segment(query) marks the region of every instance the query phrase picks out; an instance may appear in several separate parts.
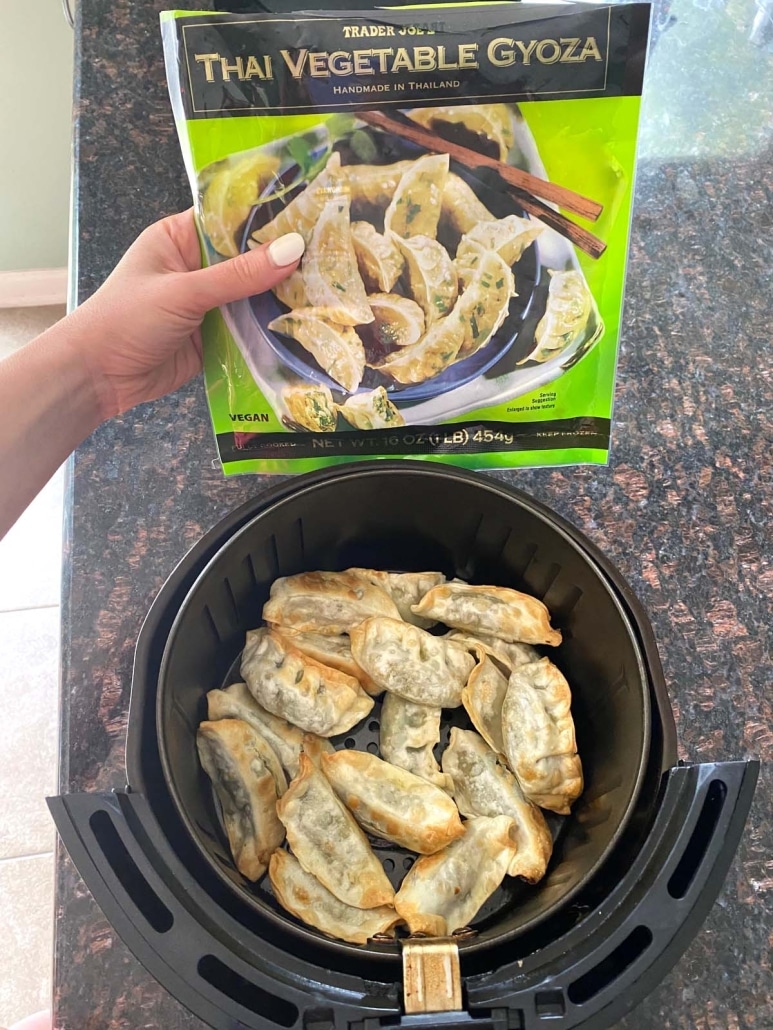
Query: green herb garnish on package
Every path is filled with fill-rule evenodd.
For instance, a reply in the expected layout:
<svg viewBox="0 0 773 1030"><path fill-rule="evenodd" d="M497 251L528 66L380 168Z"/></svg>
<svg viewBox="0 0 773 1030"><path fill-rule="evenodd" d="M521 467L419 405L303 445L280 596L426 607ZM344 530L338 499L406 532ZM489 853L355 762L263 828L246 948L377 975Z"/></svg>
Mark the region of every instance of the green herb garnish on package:
<svg viewBox="0 0 773 1030"><path fill-rule="evenodd" d="M162 28L170 95L194 198L206 262L223 261L292 231L303 235L307 248L298 270L273 290L209 313L203 328L207 393L224 473L298 472L366 457L422 456L475 468L607 462L626 263L642 80L648 34L649 4L524 3L478 4L347 12L313 11L283 15L163 13Z"/></svg>

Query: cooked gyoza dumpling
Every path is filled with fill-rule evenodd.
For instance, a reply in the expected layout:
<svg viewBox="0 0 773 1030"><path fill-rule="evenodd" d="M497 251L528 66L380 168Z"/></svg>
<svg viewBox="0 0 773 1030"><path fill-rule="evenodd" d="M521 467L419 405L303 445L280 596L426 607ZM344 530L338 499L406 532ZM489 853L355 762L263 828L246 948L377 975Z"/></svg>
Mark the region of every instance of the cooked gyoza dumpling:
<svg viewBox="0 0 773 1030"><path fill-rule="evenodd" d="M402 271L404 260L392 237L378 233L374 226L369 222L357 221L351 224L351 233L360 274L369 293L390 293Z"/></svg>
<svg viewBox="0 0 773 1030"><path fill-rule="evenodd" d="M338 408L329 389L325 385L310 386L291 387L283 391L282 396L292 421L303 428L313 432L332 432L336 429L338 417Z"/></svg>
<svg viewBox="0 0 773 1030"><path fill-rule="evenodd" d="M413 161L406 160L387 165L358 165L346 166L342 170L350 189L353 219L363 216L372 216L375 211L383 213L393 196L405 172L412 167Z"/></svg>
<svg viewBox="0 0 773 1030"><path fill-rule="evenodd" d="M226 257L237 257L244 224L264 189L271 183L280 167L280 161L277 156L268 154L262 149L219 161L201 170L198 182L200 201L199 215L202 228L210 243L219 254Z"/></svg>
<svg viewBox="0 0 773 1030"><path fill-rule="evenodd" d="M462 237L456 253L457 268L466 263L474 268L478 264L480 253L479 249L496 252L506 265L511 266L521 258L525 250L544 230L544 225L526 218L520 218L514 214L507 217L477 224Z"/></svg>
<svg viewBox="0 0 773 1030"><path fill-rule="evenodd" d="M493 750L499 753L504 753L504 742L502 728L502 708L508 687L509 677L495 660L481 649L477 651L478 663L471 673L467 683L462 692L462 702L474 726Z"/></svg>
<svg viewBox="0 0 773 1030"><path fill-rule="evenodd" d="M475 281L481 262L489 252L477 243L468 243L464 257L454 259L454 267L462 290L466 289Z"/></svg>
<svg viewBox="0 0 773 1030"><path fill-rule="evenodd" d="M454 310L464 325L465 336L459 352L460 357L474 353L486 345L503 323L508 313L510 300L515 295L515 284L511 270L494 251L482 251L476 268L471 272L469 280L465 281L465 287Z"/></svg>
<svg viewBox="0 0 773 1030"><path fill-rule="evenodd" d="M284 840L284 829L276 814L277 797L286 789L286 782L278 761L270 746L249 724L237 719L224 719L216 722L202 722L197 733L197 748L202 766L211 780L221 806L230 849L237 868L249 881L256 881L265 872L270 855ZM274 779L277 771L281 779Z"/></svg>
<svg viewBox="0 0 773 1030"><path fill-rule="evenodd" d="M323 755L335 753L335 749L328 739L319 736L315 734L305 733L302 740L302 753L310 759L317 769L321 769L321 760Z"/></svg>
<svg viewBox="0 0 773 1030"><path fill-rule="evenodd" d="M326 201L315 225L302 262L302 272L307 296L312 307L327 309L332 320L347 325L355 325L372 322L374 317L367 300L366 290L359 272L350 226L348 197L338 197Z"/></svg>
<svg viewBox="0 0 773 1030"><path fill-rule="evenodd" d="M279 301L290 309L309 307L310 303L306 291L304 279L300 269L296 269L285 279L274 285L271 289ZM247 249L254 250L258 249L263 245L253 238L247 241Z"/></svg>
<svg viewBox="0 0 773 1030"><path fill-rule="evenodd" d="M329 635L315 632L301 631L288 626L282 626L279 631L284 638L288 640L300 651L316 661L340 671L357 680L368 693L380 693L380 690L357 664L352 656L350 640L347 634Z"/></svg>
<svg viewBox="0 0 773 1030"><path fill-rule="evenodd" d="M434 238L440 216L443 193L449 166L449 157L445 154L430 155L417 159L401 178L384 216L385 231L393 233L405 239L419 235Z"/></svg>
<svg viewBox="0 0 773 1030"><path fill-rule="evenodd" d="M280 302L292 310L312 306L309 300L303 275L297 268L291 275L273 287L272 291Z"/></svg>
<svg viewBox="0 0 773 1030"><path fill-rule="evenodd" d="M421 854L433 854L463 834L464 830L455 804L443 791L421 778L370 753L356 750L342 750L322 757L322 769L336 793L367 832Z"/></svg>
<svg viewBox="0 0 773 1030"><path fill-rule="evenodd" d="M279 818L285 826L288 843L302 867L341 901L356 908L371 909L394 903L394 890L362 831L349 811L337 797L325 776L307 755L300 756L300 771L276 806Z"/></svg>
<svg viewBox="0 0 773 1030"><path fill-rule="evenodd" d="M386 360L377 366L381 372L390 376L397 382L409 384L423 382L441 373L455 360L465 339L465 323L460 316L461 298L450 314L432 324L423 338L417 343L397 351Z"/></svg>
<svg viewBox="0 0 773 1030"><path fill-rule="evenodd" d="M347 731L369 713L374 703L362 689L358 681L335 669L322 665L301 652L276 631L263 628L248 633L241 663L241 673L256 701L274 714L283 716L294 725L306 731L328 737Z"/></svg>
<svg viewBox="0 0 773 1030"><path fill-rule="evenodd" d="M340 154L332 153L325 167L307 187L291 201L274 219L254 232L252 238L260 243L270 242L286 233L299 232L308 246L313 231L325 203L332 197L348 198L350 194L349 183L340 166Z"/></svg>
<svg viewBox="0 0 773 1030"><path fill-rule="evenodd" d="M513 821L511 836L518 847L508 866L509 876L520 876L532 883L538 882L545 874L552 851L552 837L541 810L526 799L513 774L499 763L495 754L478 734L454 727L451 731L450 742L442 758L443 771L451 777L453 784L453 796L461 813L466 817L508 815Z"/></svg>
<svg viewBox="0 0 773 1030"><path fill-rule="evenodd" d="M535 349L519 362L519 365L529 361L544 362L555 356L574 343L587 326L593 309L593 300L582 273L576 270L562 271L549 270L550 282L546 310L535 331Z"/></svg>
<svg viewBox="0 0 773 1030"><path fill-rule="evenodd" d="M341 901L318 881L316 877L306 872L294 856L283 850L277 850L271 857L269 865L269 875L274 892L281 905L298 919L330 937L356 944L364 944L375 935L389 933L401 920L392 906L365 909L356 908Z"/></svg>
<svg viewBox="0 0 773 1030"><path fill-rule="evenodd" d="M396 604L403 620L426 629L434 624L432 620L428 620L416 615L412 610L413 605L418 603L429 590L445 582L446 578L442 573L431 571L420 571L422 572L387 573L388 581L388 592Z"/></svg>
<svg viewBox="0 0 773 1030"><path fill-rule="evenodd" d="M461 703L461 692L475 663L473 658L465 651L445 638L433 636L421 629L394 618L374 617L366 620L351 630L352 653L358 663L380 687L416 703L439 707L458 707Z"/></svg>
<svg viewBox="0 0 773 1030"><path fill-rule="evenodd" d="M514 141L510 112L505 104L477 104L468 106L444 106L414 109L405 112L412 121L452 141L479 151L491 151L490 156L505 162ZM453 130L464 129L477 140L460 140ZM487 148L485 144L489 142L493 145Z"/></svg>
<svg viewBox="0 0 773 1030"><path fill-rule="evenodd" d="M373 294L367 297L375 318L366 330L367 336L369 363L397 348L408 346L417 342L423 336L425 329L425 317L422 308L414 300L394 294Z"/></svg>
<svg viewBox="0 0 773 1030"><path fill-rule="evenodd" d="M462 629L472 633L487 633L503 640L534 644L558 645L561 641L561 633L550 626L550 614L543 603L531 596L512 589L493 586L473 585L457 581L433 588L413 610L415 614L435 619L453 628Z"/></svg>
<svg viewBox="0 0 773 1030"><path fill-rule="evenodd" d="M356 390L360 383L365 369L365 353L361 340L351 327L338 324L329 320L325 309L303 308L273 319L268 326L270 330L290 337L302 345L313 357L322 369L349 392Z"/></svg>
<svg viewBox="0 0 773 1030"><path fill-rule="evenodd" d="M424 311L428 328L434 322L450 312L458 295L458 279L453 263L444 247L435 240L425 235L414 235L410 240L395 238L398 247L405 258L407 278L411 296Z"/></svg>
<svg viewBox="0 0 773 1030"><path fill-rule="evenodd" d="M438 572L420 572L398 573L371 569L353 568L347 571L368 581L384 590L394 601L403 620L426 629L435 624L432 620L423 619L412 612L412 606L418 603L430 589L445 582L445 576Z"/></svg>
<svg viewBox="0 0 773 1030"><path fill-rule="evenodd" d="M583 787L582 769L576 746L574 722L571 713L571 691L565 678L548 658L519 667L512 671L502 710L504 746L509 767L514 772L526 797L539 806L563 814L568 814L572 803L581 794Z"/></svg>
<svg viewBox="0 0 773 1030"><path fill-rule="evenodd" d="M470 231L479 223L494 220L494 216L479 199L467 182L451 171L446 178L442 200L442 219L457 233L461 235Z"/></svg>
<svg viewBox="0 0 773 1030"><path fill-rule="evenodd" d="M349 632L366 618L377 615L400 619L399 610L389 595L379 587L347 572L311 572L278 579L271 586L270 597L263 610L263 617L266 622L293 628L300 631L334 636Z"/></svg>
<svg viewBox="0 0 773 1030"><path fill-rule="evenodd" d="M512 820L506 816L482 817L467 820L464 835L436 854L419 858L405 878L395 899L395 907L408 926L411 933L421 933L431 936L445 936L470 924L485 902L501 884L514 854L515 845L510 835Z"/></svg>
<svg viewBox="0 0 773 1030"><path fill-rule="evenodd" d="M448 638L472 651L481 650L488 654L507 670L511 670L520 665L539 660L540 656L539 652L531 645L505 641L483 633L472 634L459 630L453 630L448 634Z"/></svg>
<svg viewBox="0 0 773 1030"><path fill-rule="evenodd" d="M266 740L276 754L283 767L291 777L297 773L302 734L298 728L289 724L286 720L267 711L254 698L245 683L236 683L224 690L213 690L207 693L208 719L213 722L231 718L239 719L249 724Z"/></svg>
<svg viewBox="0 0 773 1030"><path fill-rule="evenodd" d="M366 430L390 428L404 426L406 422L400 412L390 400L384 387L379 387L367 393L359 393L351 397L341 406L340 411L344 418L357 429Z"/></svg>
<svg viewBox="0 0 773 1030"><path fill-rule="evenodd" d="M450 778L442 773L434 756L433 749L440 739L440 708L416 704L392 693L386 693L380 713L379 748L382 756L393 765L406 770L450 794L451 787Z"/></svg>

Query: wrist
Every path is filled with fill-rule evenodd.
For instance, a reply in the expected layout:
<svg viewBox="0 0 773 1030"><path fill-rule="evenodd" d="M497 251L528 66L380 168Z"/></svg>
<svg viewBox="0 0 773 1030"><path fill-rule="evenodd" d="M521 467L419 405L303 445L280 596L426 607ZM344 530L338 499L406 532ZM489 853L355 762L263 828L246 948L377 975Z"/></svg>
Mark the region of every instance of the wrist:
<svg viewBox="0 0 773 1030"><path fill-rule="evenodd" d="M39 360L42 374L50 382L57 382L62 404L70 417L75 419L85 438L112 415L111 404L113 400L108 384L102 381L89 359L88 348L84 347L79 332L79 320L74 312L41 335L31 346L33 350L30 356Z"/></svg>
<svg viewBox="0 0 773 1030"><path fill-rule="evenodd" d="M9 489L0 492L0 538L21 512L60 465L97 427L102 419L103 407L90 372L73 345L67 326L63 321L3 361L0 370L0 466Z"/></svg>
<svg viewBox="0 0 773 1030"><path fill-rule="evenodd" d="M93 316L98 313L87 309L89 301L77 308L45 334L41 338L66 368L71 385L84 416L94 423L92 429L120 413L114 390L99 361L100 352L104 350L105 338L102 334L99 319Z"/></svg>

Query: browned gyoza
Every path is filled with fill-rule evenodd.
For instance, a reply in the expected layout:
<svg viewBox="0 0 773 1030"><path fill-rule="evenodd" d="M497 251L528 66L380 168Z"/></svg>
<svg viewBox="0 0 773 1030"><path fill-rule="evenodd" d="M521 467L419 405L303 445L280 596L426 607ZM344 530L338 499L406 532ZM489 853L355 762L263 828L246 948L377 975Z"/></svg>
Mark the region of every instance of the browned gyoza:
<svg viewBox="0 0 773 1030"><path fill-rule="evenodd" d="M336 793L364 829L378 837L385 838L420 854L433 854L464 833L456 805L442 790L426 781L369 753L352 750L343 750L322 756L322 768Z"/></svg>
<svg viewBox="0 0 773 1030"><path fill-rule="evenodd" d="M277 798L285 792L287 783L276 755L256 730L245 722L235 719L226 719L216 722L202 722L197 733L197 747L201 763L212 783L220 803L231 852L237 868L250 881L258 880L266 870L270 855L284 840L284 830L276 812Z"/></svg>
<svg viewBox="0 0 773 1030"><path fill-rule="evenodd" d="M364 690L370 694L379 693L378 689L363 670L359 667L352 656L350 640L347 634L334 635L311 632L305 632L282 626L279 634L304 654L322 664L338 670L359 681Z"/></svg>
<svg viewBox="0 0 773 1030"><path fill-rule="evenodd" d="M502 710L502 721L505 752L510 768L514 772L525 795L540 807L567 815L572 804L583 791L582 768L576 745L574 722L571 713L571 693L568 683L558 668L545 657L539 661L518 667L511 674Z"/></svg>
<svg viewBox="0 0 773 1030"><path fill-rule="evenodd" d="M398 618L400 614L394 602L384 590L351 573L343 572L310 572L276 580L272 585L269 600L264 607L263 617L267 623L290 627L300 631L336 635L347 633L366 618L377 615Z"/></svg>
<svg viewBox="0 0 773 1030"><path fill-rule="evenodd" d="M296 648L277 631L263 628L249 633L241 662L241 672L252 694L261 705L274 714L282 716L303 730L328 737L348 730L370 712L374 703L363 690L358 680L312 659Z"/></svg>
<svg viewBox="0 0 773 1030"><path fill-rule="evenodd" d="M541 655L532 645L505 641L493 636L481 632L472 633L461 630L451 630L448 635L449 639L467 648L474 654L480 649L497 661L503 668L511 670L522 664L538 660Z"/></svg>
<svg viewBox="0 0 773 1030"><path fill-rule="evenodd" d="M504 815L492 818L482 816L466 821L464 835L436 854L421 857L407 874L395 899L396 912L406 921L411 932L435 936L443 936L467 925L502 882L517 848L510 835L511 819Z"/></svg>
<svg viewBox="0 0 773 1030"><path fill-rule="evenodd" d="M468 817L505 815L512 819L511 835L517 847L508 868L508 875L522 877L532 883L538 882L545 874L552 851L552 838L544 817L539 808L526 799L515 778L498 760L497 756L478 734L454 727L451 732L449 745L443 755L443 771L451 777L453 785L453 796L462 814Z"/></svg>
<svg viewBox="0 0 773 1030"><path fill-rule="evenodd" d="M498 662L482 649L476 649L479 660L462 692L462 702L474 726L488 744L495 752L503 754L505 750L502 726L502 710L509 683L509 677Z"/></svg>
<svg viewBox="0 0 773 1030"><path fill-rule="evenodd" d="M405 621L425 629L435 624L433 620L426 620L414 614L412 609L430 589L445 582L445 576L438 572L421 572L399 573L360 568L350 568L348 572L379 587L390 596L396 605L400 616Z"/></svg>
<svg viewBox="0 0 773 1030"><path fill-rule="evenodd" d="M277 812L287 832L287 840L295 856L306 871L314 876L341 901L356 908L368 909L391 904L394 898L394 890L362 831L349 811L337 797L326 778L307 755L301 754L300 771L277 805Z"/></svg>
<svg viewBox="0 0 773 1030"><path fill-rule="evenodd" d="M450 793L451 785L449 777L442 773L434 756L433 749L440 739L441 708L409 702L396 694L386 692L380 713L379 746L382 757L387 761Z"/></svg>
<svg viewBox="0 0 773 1030"><path fill-rule="evenodd" d="M356 908L341 901L329 891L312 875L306 872L294 856L284 850L278 850L272 855L269 866L269 875L274 892L282 906L299 919L330 937L356 944L364 944L375 935L389 933L401 920L393 907L385 905L368 909Z"/></svg>
<svg viewBox="0 0 773 1030"><path fill-rule="evenodd" d="M271 746L276 753L288 775L292 777L297 773L303 732L284 719L269 712L257 703L245 683L236 683L223 690L213 690L207 693L208 717L210 721L232 718L242 719L259 732Z"/></svg>
<svg viewBox="0 0 773 1030"><path fill-rule="evenodd" d="M398 619L375 617L366 620L351 631L352 652L357 662L382 689L398 694L408 700L437 707L459 707L462 691L475 662L468 652L445 637L438 637Z"/></svg>
<svg viewBox="0 0 773 1030"><path fill-rule="evenodd" d="M451 627L474 633L488 634L506 641L534 644L558 645L561 641L561 633L550 626L550 614L543 603L531 596L509 588L475 585L454 581L432 589L413 610L415 614L435 619Z"/></svg>

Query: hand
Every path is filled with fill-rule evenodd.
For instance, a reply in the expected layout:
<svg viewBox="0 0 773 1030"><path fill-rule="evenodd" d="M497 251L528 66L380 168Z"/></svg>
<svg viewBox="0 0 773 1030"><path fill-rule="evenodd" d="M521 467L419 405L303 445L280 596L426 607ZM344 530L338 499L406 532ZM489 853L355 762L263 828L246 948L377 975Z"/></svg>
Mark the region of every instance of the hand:
<svg viewBox="0 0 773 1030"><path fill-rule="evenodd" d="M262 247L204 269L192 209L156 222L141 234L100 289L70 316L78 356L84 361L96 392L102 420L117 415L144 401L152 400L176 389L200 371L202 363L199 327L204 315L214 307L268 290L296 269L305 245L301 236L292 232Z"/></svg>

